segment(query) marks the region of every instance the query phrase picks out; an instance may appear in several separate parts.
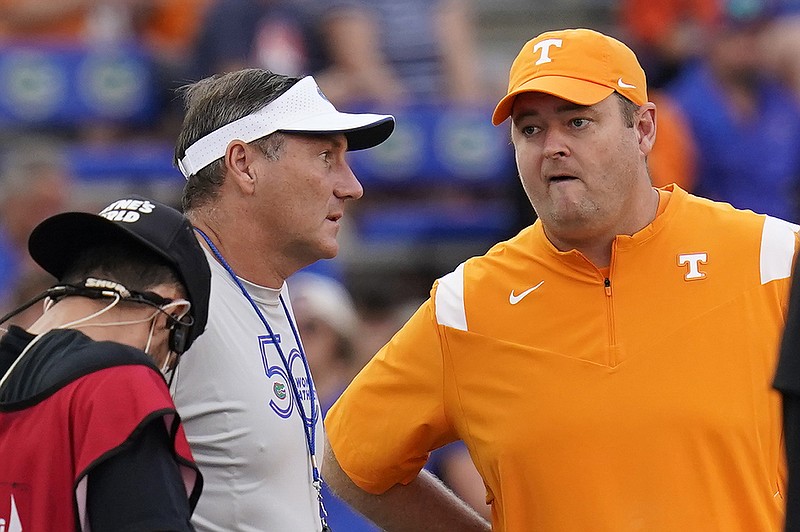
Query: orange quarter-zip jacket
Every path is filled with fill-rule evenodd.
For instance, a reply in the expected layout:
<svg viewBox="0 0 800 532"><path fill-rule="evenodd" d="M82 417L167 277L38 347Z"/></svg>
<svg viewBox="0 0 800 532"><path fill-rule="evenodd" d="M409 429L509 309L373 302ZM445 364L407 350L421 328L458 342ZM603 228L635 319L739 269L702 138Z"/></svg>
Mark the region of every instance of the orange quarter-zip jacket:
<svg viewBox="0 0 800 532"><path fill-rule="evenodd" d="M662 204L654 221L636 234L616 237L607 276L577 251L558 252L547 239L538 221L510 240L496 245L485 255L470 259L435 283L430 298L354 380L328 414L326 424L330 443L344 471L364 490L379 494L395 484L411 482L425 462L429 451L458 438L464 440L485 483L495 531L746 532L782 530L786 468L782 450L780 399L771 386L784 319L798 227L784 221L691 196L674 185L660 190Z"/></svg>

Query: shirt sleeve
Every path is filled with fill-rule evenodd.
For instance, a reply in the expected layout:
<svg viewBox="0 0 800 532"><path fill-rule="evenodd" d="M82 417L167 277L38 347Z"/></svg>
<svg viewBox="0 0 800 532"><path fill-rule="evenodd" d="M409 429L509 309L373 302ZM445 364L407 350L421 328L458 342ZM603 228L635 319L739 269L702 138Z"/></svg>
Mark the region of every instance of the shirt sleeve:
<svg viewBox="0 0 800 532"><path fill-rule="evenodd" d="M331 409L326 418L326 429L332 450L342 468L356 485L371 493L382 493L397 483L407 484L415 478L427 460L430 451L457 439L445 415L443 403L443 370L442 345L432 301L428 300L360 372Z"/></svg>
<svg viewBox="0 0 800 532"><path fill-rule="evenodd" d="M87 506L90 527L94 530L136 531L160 530L179 531L195 530L189 522L191 511L179 467L172 454L172 445L163 420L159 417L149 423L118 453L100 463L88 473Z"/></svg>

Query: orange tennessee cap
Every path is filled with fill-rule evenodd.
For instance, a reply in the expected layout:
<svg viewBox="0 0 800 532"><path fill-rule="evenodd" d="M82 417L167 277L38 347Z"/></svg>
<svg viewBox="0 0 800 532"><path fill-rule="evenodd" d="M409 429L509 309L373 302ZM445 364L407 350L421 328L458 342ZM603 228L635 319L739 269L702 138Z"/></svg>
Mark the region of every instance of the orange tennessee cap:
<svg viewBox="0 0 800 532"><path fill-rule="evenodd" d="M525 44L510 68L508 94L497 104L492 117L492 124L498 125L511 115L512 106L517 95L524 92L543 92L580 105L595 105L616 91L640 106L648 101L645 74L632 50L618 40L590 29L569 29L543 33Z"/></svg>

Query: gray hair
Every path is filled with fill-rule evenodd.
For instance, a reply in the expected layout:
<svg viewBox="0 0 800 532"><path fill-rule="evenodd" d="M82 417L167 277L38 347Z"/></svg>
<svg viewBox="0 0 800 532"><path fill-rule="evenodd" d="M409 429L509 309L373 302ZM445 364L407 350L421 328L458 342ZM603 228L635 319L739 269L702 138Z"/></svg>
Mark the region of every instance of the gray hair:
<svg viewBox="0 0 800 532"><path fill-rule="evenodd" d="M201 138L229 123L260 110L280 96L301 79L278 74L262 69L245 69L228 73L215 75L177 89L184 101L186 113L175 147L174 164L183 157L187 148ZM189 177L183 191L182 206L185 212L200 207L216 197L224 180L224 166L221 158ZM271 159L277 159L285 138L282 133L276 132L253 142Z"/></svg>

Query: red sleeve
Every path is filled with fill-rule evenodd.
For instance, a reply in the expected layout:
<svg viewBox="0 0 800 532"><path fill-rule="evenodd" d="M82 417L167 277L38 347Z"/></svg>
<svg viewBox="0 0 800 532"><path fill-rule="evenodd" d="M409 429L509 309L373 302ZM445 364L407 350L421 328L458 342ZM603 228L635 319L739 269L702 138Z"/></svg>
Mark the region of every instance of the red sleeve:
<svg viewBox="0 0 800 532"><path fill-rule="evenodd" d="M75 460L75 480L76 487L91 466L118 452L119 448L137 431L155 417L162 417L169 435L173 442L176 459L180 464L187 493L196 502L199 477L182 427L178 422L174 404L161 374L145 365L129 365L107 368L87 375L69 385L72 396L70 411L70 429Z"/></svg>

